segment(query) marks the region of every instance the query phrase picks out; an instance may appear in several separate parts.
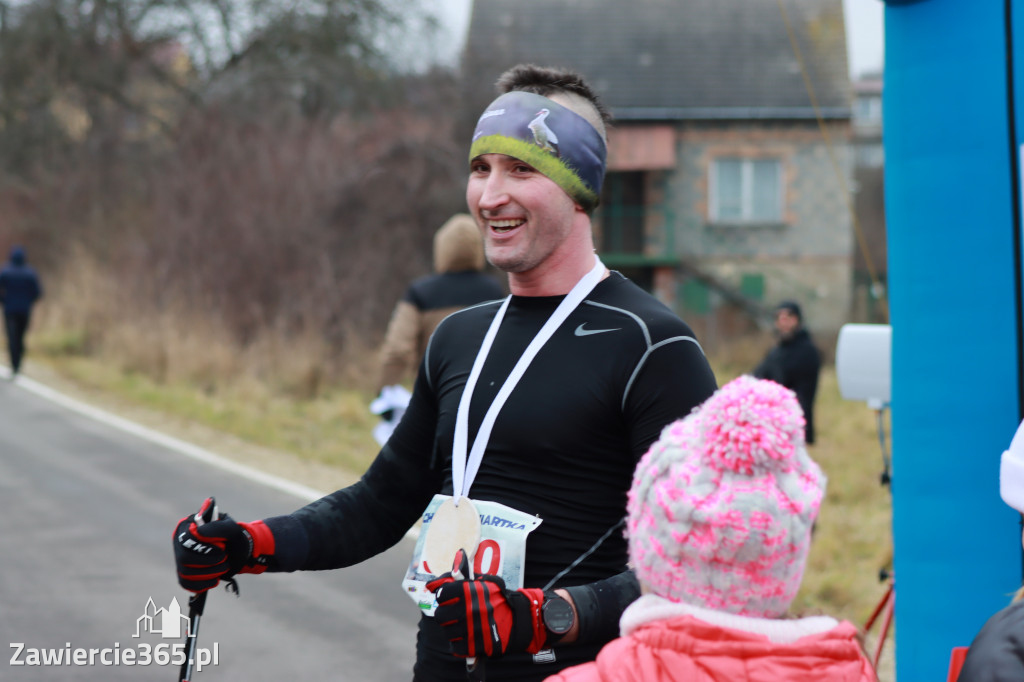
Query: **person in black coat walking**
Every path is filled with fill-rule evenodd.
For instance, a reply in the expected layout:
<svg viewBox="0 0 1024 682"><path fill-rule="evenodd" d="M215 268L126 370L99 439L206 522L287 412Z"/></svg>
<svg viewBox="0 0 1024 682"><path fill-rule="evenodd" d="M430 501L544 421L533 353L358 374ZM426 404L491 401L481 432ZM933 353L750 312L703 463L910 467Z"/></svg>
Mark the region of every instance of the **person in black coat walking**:
<svg viewBox="0 0 1024 682"><path fill-rule="evenodd" d="M753 371L755 377L774 381L795 392L805 417L805 439L807 444L813 444L815 440L813 409L816 395L821 364L821 355L804 326L800 307L795 301L784 301L776 307L775 326L780 341Z"/></svg>
<svg viewBox="0 0 1024 682"><path fill-rule="evenodd" d="M1011 604L991 616L975 637L969 648L958 678L958 682L998 682L1012 680L1024 680L1024 588L1020 588ZM1000 470L1000 493L1004 502L1019 512L1024 513L1024 422L1018 428L1009 448L1002 456Z"/></svg>
<svg viewBox="0 0 1024 682"><path fill-rule="evenodd" d="M19 372L25 349L24 339L29 326L32 309L35 303L42 295L42 288L37 274L33 268L26 264L25 250L20 246L14 246L10 253L10 260L0 271L0 300L4 313L4 320L11 365L12 376Z"/></svg>

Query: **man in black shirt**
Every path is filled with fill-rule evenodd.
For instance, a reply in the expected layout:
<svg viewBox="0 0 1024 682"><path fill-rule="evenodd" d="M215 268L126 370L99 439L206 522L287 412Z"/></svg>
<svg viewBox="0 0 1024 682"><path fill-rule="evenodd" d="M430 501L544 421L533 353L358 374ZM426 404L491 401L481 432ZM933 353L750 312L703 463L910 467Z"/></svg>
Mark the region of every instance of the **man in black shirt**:
<svg viewBox="0 0 1024 682"><path fill-rule="evenodd" d="M805 416L805 442L813 445L815 438L813 409L818 384L821 361L820 353L813 343L809 333L804 327L801 309L795 301L783 301L776 308L775 325L779 340L753 372L755 377L774 381L794 391Z"/></svg>
<svg viewBox="0 0 1024 682"><path fill-rule="evenodd" d="M408 411L361 480L289 515L241 525L227 518L198 527L191 516L182 520L174 534L180 584L198 592L235 573L336 568L362 561L394 545L417 519L423 519L424 528L404 584L422 608L414 681L462 680L485 664L487 680L540 680L568 666L593 658L604 643L617 636L621 611L640 594L635 577L629 571L621 524L635 464L665 426L703 402L717 388L712 372L690 328L663 305L616 272L609 272L595 255L591 221L604 173L606 113L588 86L576 73L530 66L511 69L499 81L500 96L480 117L470 153L467 204L483 235L487 260L508 274L511 297L452 313L435 330L418 373ZM473 537L465 549L476 556L453 575L454 550L435 562L436 538ZM467 536L463 524L477 526Z"/></svg>

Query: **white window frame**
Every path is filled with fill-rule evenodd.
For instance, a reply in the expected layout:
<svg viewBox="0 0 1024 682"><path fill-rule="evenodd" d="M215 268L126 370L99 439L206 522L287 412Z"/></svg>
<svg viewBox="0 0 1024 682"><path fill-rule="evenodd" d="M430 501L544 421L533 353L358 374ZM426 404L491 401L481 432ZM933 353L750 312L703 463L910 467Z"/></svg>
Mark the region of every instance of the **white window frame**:
<svg viewBox="0 0 1024 682"><path fill-rule="evenodd" d="M712 159L709 171L709 212L710 220L715 223L744 224L770 224L783 222L784 204L784 173L783 160L776 156L752 157L722 155ZM753 197L754 191L754 163L772 161L776 164L778 178L777 215L767 217L754 215ZM740 162L740 217L722 218L719 214L720 203L718 189L719 162Z"/></svg>

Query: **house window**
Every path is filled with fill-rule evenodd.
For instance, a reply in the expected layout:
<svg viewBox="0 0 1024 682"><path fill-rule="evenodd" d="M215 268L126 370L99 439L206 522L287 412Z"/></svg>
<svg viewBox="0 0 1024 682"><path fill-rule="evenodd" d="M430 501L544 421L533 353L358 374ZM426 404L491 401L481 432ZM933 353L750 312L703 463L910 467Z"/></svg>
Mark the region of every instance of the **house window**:
<svg viewBox="0 0 1024 682"><path fill-rule="evenodd" d="M718 158L712 163L711 188L711 218L712 222L749 223L782 222L782 174L781 161L776 158Z"/></svg>
<svg viewBox="0 0 1024 682"><path fill-rule="evenodd" d="M602 250L615 253L644 253L644 226L646 209L645 192L645 174L641 172L609 172L605 180L601 200Z"/></svg>
<svg viewBox="0 0 1024 682"><path fill-rule="evenodd" d="M869 96L859 96L855 98L853 109L853 117L855 124L866 124L881 125L882 121L882 99L880 95L871 95Z"/></svg>

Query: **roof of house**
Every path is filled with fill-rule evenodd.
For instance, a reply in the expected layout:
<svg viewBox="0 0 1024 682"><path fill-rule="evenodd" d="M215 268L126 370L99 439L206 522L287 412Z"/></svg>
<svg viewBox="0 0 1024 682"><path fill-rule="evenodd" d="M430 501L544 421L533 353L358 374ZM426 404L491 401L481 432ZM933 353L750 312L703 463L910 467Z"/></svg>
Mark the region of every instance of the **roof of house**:
<svg viewBox="0 0 1024 682"><path fill-rule="evenodd" d="M742 118L813 118L815 113L805 80L811 83L819 111L826 118L849 118L850 92L842 0L783 0L782 7L774 0L474 0L463 66L466 85L482 93L484 105L493 94L493 82L505 68L522 62L574 68L584 74L619 121Z"/></svg>

